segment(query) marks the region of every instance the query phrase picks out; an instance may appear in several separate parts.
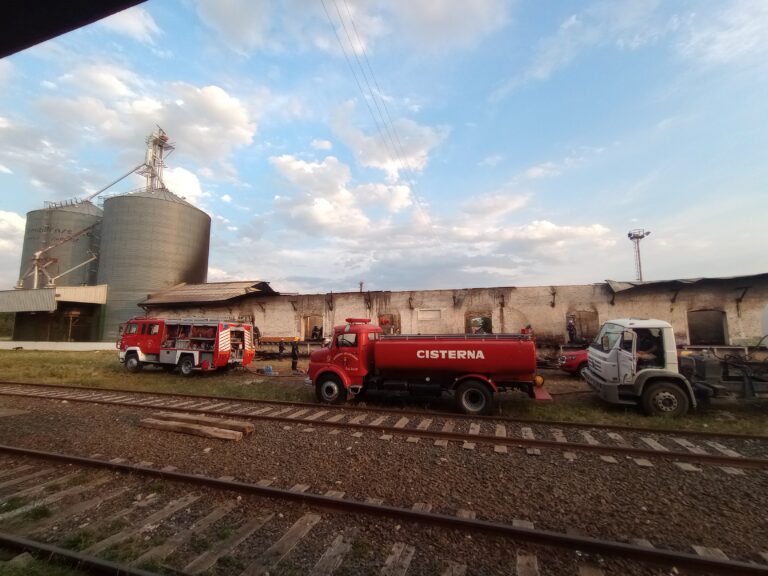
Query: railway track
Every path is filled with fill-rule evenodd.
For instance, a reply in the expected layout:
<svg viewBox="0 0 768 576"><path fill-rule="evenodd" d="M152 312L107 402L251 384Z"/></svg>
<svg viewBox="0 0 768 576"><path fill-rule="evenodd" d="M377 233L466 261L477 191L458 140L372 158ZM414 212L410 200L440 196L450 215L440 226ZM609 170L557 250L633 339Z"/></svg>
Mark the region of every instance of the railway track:
<svg viewBox="0 0 768 576"><path fill-rule="evenodd" d="M573 460L578 452L596 454L607 464L627 463L641 467L653 467L652 460L669 460L685 473L701 471L695 464L717 466L723 473L736 476L745 474L747 469L768 469L768 437L722 435L625 428L618 432L616 427L592 426L568 426L564 423L527 422L510 419L476 418L432 413L338 407L303 403L260 401L172 394L151 393L16 383L0 383L0 394L60 401L101 404L146 409L212 415L266 422L287 423L306 432L324 429L335 434L344 429L354 429L357 435L365 431L375 433L382 442L404 437L407 442L416 443L423 439L444 447L451 443L460 443L462 447L472 451L478 446L491 446L494 452L503 455L516 448L524 448L530 456L540 455L542 449L560 450L566 459Z"/></svg>
<svg viewBox="0 0 768 576"><path fill-rule="evenodd" d="M478 518L472 510L433 511L429 503L418 502L409 508L392 506L372 497L364 501L348 499L342 491L313 492L311 483L284 487L273 486L268 479L253 484L228 477L216 478L148 465L32 450L0 445L0 546L41 552L95 573L148 575L155 570L180 574L232 574L305 573L309 574L362 573L401 576L426 573L453 575L494 572L496 560L512 564L520 575L571 574L582 576L655 573L652 565L710 574L768 574L768 551L758 550L746 555L691 544L689 550L675 550L650 541L615 541L538 529L529 522L512 519L503 522ZM490 559L483 546L493 546L507 557Z"/></svg>

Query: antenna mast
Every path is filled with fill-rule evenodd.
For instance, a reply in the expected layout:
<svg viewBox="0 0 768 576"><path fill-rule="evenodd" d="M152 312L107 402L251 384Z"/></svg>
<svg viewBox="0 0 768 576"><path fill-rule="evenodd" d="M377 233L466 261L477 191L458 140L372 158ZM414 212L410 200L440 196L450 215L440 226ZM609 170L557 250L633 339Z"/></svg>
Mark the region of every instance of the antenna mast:
<svg viewBox="0 0 768 576"><path fill-rule="evenodd" d="M644 238L651 234L651 231L647 231L643 229L635 229L628 232L628 238L633 242L634 246L635 268L637 281L643 281L640 251L640 241Z"/></svg>

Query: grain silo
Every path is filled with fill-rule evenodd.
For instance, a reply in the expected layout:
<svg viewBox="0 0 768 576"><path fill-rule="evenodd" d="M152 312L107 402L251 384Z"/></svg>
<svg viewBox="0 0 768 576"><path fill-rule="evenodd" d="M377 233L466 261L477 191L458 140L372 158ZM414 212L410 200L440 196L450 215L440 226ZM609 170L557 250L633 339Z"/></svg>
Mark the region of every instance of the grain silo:
<svg viewBox="0 0 768 576"><path fill-rule="evenodd" d="M43 209L27 212L18 288L42 288L48 285L68 286L93 285L96 279L96 256L99 250L99 231L103 211L88 201L71 201L59 203L50 203Z"/></svg>
<svg viewBox="0 0 768 576"><path fill-rule="evenodd" d="M149 293L181 283L205 283L207 276L208 256L211 220L206 213L164 188L150 189L139 192L105 199L101 238L100 261L98 273L98 284L109 284L103 335L104 340L117 339L119 325L130 318L142 314L136 303L146 298Z"/></svg>

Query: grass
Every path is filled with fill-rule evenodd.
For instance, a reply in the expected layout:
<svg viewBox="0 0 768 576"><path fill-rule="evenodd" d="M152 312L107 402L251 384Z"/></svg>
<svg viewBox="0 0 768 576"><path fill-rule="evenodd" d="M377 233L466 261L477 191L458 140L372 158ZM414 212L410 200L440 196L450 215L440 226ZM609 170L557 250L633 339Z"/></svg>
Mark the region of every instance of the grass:
<svg viewBox="0 0 768 576"><path fill-rule="evenodd" d="M311 389L303 385L303 376L264 376L255 372L255 368L269 364L282 374L289 374L290 359L255 362L248 369L225 372L197 373L191 378L149 367L138 373L129 373L117 359L117 351L78 352L30 351L1 350L0 355L0 373L4 380L38 383L59 384L140 391L222 396L259 400L280 400L315 402ZM553 402L535 402L519 394L505 394L500 397L497 407L504 416L541 420L559 420L579 423L624 425L663 429L687 430L764 435L768 433L768 402L736 402L726 407L701 408L685 417L673 420L646 417L638 408L608 405L589 392L557 396ZM370 406L399 406L434 409L451 413L454 409L450 399L388 399L377 395L373 401L366 399ZM586 385L555 370L545 371L547 389L554 393L586 390ZM304 358L299 363L305 367L308 361Z"/></svg>
<svg viewBox="0 0 768 576"><path fill-rule="evenodd" d="M0 513L8 512L22 507L27 503L27 499L22 497L14 497L16 496L10 498L4 502L0 503Z"/></svg>
<svg viewBox="0 0 768 576"><path fill-rule="evenodd" d="M88 573L37 559L33 559L21 565L10 565L6 563L0 563L0 576L83 576Z"/></svg>
<svg viewBox="0 0 768 576"><path fill-rule="evenodd" d="M23 519L30 521L37 521L51 516L52 514L51 510L46 506L40 505L36 506L23 514Z"/></svg>

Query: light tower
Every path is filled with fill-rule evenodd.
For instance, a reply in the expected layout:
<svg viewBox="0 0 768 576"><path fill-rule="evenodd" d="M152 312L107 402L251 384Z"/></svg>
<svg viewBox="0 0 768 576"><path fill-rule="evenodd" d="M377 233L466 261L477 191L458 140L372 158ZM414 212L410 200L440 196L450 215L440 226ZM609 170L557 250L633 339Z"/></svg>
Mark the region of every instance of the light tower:
<svg viewBox="0 0 768 576"><path fill-rule="evenodd" d="M629 231L628 238L633 242L634 246L635 264L637 281L643 282L641 259L639 242L652 233L643 229L636 229Z"/></svg>

